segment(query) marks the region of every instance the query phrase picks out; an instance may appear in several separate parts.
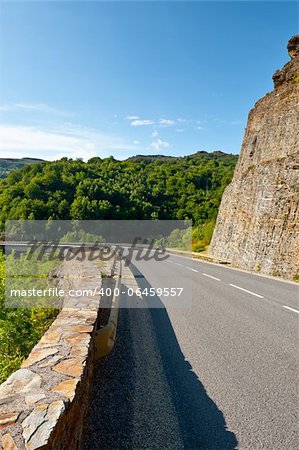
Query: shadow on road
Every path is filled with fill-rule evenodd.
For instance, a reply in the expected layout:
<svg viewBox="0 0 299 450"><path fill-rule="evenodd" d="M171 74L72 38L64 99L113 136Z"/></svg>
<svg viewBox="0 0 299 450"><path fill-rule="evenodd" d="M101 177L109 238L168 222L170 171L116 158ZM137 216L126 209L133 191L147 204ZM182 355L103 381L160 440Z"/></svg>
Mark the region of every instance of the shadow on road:
<svg viewBox="0 0 299 450"><path fill-rule="evenodd" d="M226 430L226 424L222 413L208 395L204 387L194 372L189 362L185 360L166 310L158 296L150 299L155 308L129 308L120 310L117 340L113 353L97 365L93 395L89 413L84 450L107 449L119 450L123 449L138 450L146 449L157 450L201 449L210 450L234 450L237 446L237 440L234 434ZM141 288L151 287L134 265L132 269ZM131 299L133 304L137 299Z"/></svg>
<svg viewBox="0 0 299 450"><path fill-rule="evenodd" d="M227 430L225 420L223 414L207 393L203 385L193 371L191 365L185 358L181 350L166 309L158 296L156 296L153 303L151 298L151 305L155 304L155 308L150 308L149 310L159 349L164 370L170 389L174 406L176 411L184 444L184 448L188 449L231 450L236 449L238 442L234 433ZM132 270L141 289L152 287L137 268L132 265ZM196 341L192 344L196 347Z"/></svg>
<svg viewBox="0 0 299 450"><path fill-rule="evenodd" d="M95 375L93 391L88 416L87 428L85 432L84 450L89 450L112 449L133 449L132 437L133 421L133 402L135 387L135 371L133 354L132 350L133 346L130 327L128 327L129 315L130 310L122 309L119 318L117 337L115 347L111 355L98 362L95 367Z"/></svg>

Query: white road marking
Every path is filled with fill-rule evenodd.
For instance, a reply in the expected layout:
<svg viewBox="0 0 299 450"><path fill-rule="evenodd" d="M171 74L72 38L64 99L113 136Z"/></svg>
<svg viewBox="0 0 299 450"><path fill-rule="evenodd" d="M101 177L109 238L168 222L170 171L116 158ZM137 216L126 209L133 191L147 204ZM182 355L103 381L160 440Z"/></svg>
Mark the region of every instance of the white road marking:
<svg viewBox="0 0 299 450"><path fill-rule="evenodd" d="M220 279L211 275L204 273L201 274L212 279L219 281L222 281Z"/></svg>
<svg viewBox="0 0 299 450"><path fill-rule="evenodd" d="M190 267L186 266L186 268L192 271L197 272L198 272L198 271Z"/></svg>
<svg viewBox="0 0 299 450"><path fill-rule="evenodd" d="M262 295L258 294L243 288L239 286L232 284L228 284L231 286L238 289L248 293L255 296L259 298L265 298Z"/></svg>
<svg viewBox="0 0 299 450"><path fill-rule="evenodd" d="M299 311L293 308L287 306L283 306L283 308L285 308L291 311L295 312L299 314Z"/></svg>
<svg viewBox="0 0 299 450"><path fill-rule="evenodd" d="M183 265L179 263L175 262L176 265L183 267Z"/></svg>

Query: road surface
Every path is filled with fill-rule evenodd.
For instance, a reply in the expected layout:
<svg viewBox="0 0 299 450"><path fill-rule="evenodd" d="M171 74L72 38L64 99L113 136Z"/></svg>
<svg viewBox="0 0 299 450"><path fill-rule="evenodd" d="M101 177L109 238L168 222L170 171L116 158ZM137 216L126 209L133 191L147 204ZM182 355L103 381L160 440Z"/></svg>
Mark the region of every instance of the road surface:
<svg viewBox="0 0 299 450"><path fill-rule="evenodd" d="M298 448L298 323L299 315L297 285L183 257L172 255L164 262L132 261L140 288L168 286L170 276L175 278L177 284L189 288L188 295L192 292L192 304L186 307L122 309L120 315L117 343L112 355L100 363L97 369L95 388L89 416L89 426L86 436L86 449L201 449L218 450L247 449L292 450ZM157 296L155 306L164 306Z"/></svg>

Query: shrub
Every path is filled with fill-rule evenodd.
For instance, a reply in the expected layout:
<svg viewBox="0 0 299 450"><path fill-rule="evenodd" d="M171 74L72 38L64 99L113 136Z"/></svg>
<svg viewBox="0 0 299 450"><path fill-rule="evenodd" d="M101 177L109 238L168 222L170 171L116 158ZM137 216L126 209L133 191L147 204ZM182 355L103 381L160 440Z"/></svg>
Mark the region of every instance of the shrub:
<svg viewBox="0 0 299 450"><path fill-rule="evenodd" d="M31 350L41 337L56 317L58 310L50 308L5 308L5 261L4 256L0 251L0 383L2 383L9 375L20 367L23 360L27 357Z"/></svg>

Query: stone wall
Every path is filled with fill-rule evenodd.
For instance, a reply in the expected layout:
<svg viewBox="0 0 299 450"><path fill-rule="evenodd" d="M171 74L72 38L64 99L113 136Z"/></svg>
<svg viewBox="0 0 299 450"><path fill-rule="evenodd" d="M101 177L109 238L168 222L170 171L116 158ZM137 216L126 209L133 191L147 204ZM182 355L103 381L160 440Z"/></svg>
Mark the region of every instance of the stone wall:
<svg viewBox="0 0 299 450"><path fill-rule="evenodd" d="M21 369L12 374L0 387L0 422L1 444L3 449L8 450L38 449L73 450L80 448L86 417L93 378L94 348L92 333L96 328L100 299L100 295L75 298L66 298L63 308L51 326L24 362ZM101 285L101 277L98 263L85 261L84 264L68 263L68 276L63 278L68 287L76 287L82 289L92 289Z"/></svg>
<svg viewBox="0 0 299 450"><path fill-rule="evenodd" d="M268 274L278 275L288 278L292 278L299 273L299 107L299 36L295 36L289 41L288 48L291 59L284 67L273 75L274 90L258 101L250 112L241 151L232 182L224 192L210 249L210 254L216 257L227 259L239 267Z"/></svg>

